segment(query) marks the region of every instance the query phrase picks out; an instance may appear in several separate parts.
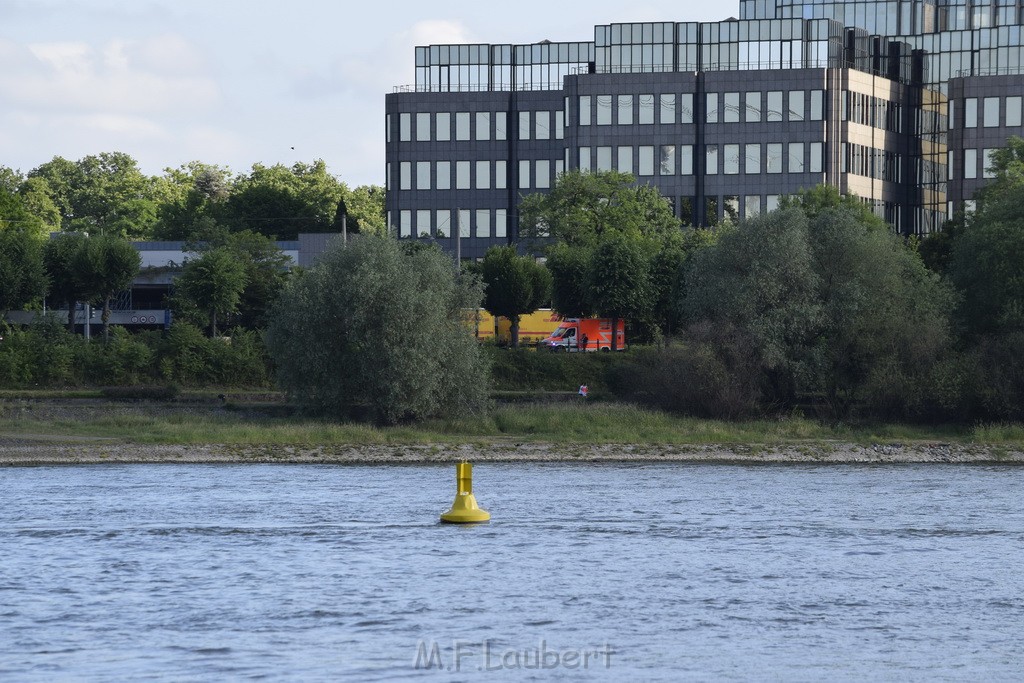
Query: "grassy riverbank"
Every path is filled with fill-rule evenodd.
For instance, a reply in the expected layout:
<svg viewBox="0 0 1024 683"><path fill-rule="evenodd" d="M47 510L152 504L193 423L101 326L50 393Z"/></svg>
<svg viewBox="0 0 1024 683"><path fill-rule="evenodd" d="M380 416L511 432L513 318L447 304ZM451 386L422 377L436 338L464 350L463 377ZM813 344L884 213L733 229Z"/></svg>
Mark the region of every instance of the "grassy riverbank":
<svg viewBox="0 0 1024 683"><path fill-rule="evenodd" d="M214 393L179 402L144 401L122 402L84 396L56 398L42 395L0 398L0 441L91 441L97 439L115 443L178 445L217 444L327 446L337 445L466 444L488 441L569 444L625 444L769 446L839 442L864 446L876 444L940 443L995 446L1018 450L1024 446L1024 425L935 426L826 424L802 418L729 422L680 417L623 404L570 401L540 404L503 404L481 419L434 420L419 425L381 428L363 424L330 422L286 415L279 404L230 400L223 406Z"/></svg>

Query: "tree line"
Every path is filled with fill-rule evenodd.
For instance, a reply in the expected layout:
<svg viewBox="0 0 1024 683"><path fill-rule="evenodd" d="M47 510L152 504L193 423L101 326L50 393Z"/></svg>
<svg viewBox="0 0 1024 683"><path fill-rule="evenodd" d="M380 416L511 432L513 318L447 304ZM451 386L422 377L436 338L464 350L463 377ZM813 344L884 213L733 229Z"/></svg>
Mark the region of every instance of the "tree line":
<svg viewBox="0 0 1024 683"><path fill-rule="evenodd" d="M388 239L382 231L330 252L319 265L287 277L256 231L223 229L224 223L200 222L205 276L197 271L193 286L184 275L179 292L194 303L194 319L215 330L225 314L245 298L243 286L222 310L210 307L219 296L214 279L254 284L251 326L263 329L279 382L297 404L311 411L390 423L441 415L474 414L485 410L489 363L460 320L466 309L482 305L512 320L514 341L519 316L548 301L563 315L626 318L633 341L649 342L618 362L604 385L616 397L689 414L728 417L806 412L838 419L861 417L918 420L1017 420L1024 416L1024 215L1017 199L1024 190L1024 141L1016 139L994 157L994 180L977 198L977 211L959 217L942 232L923 240L899 238L860 201L823 186L784 199L777 211L712 230L683 230L666 198L626 174L567 172L549 193L526 196L520 205L522 243L490 250L481 263L459 270L436 247ZM226 266L231 254L246 254L245 269Z"/></svg>

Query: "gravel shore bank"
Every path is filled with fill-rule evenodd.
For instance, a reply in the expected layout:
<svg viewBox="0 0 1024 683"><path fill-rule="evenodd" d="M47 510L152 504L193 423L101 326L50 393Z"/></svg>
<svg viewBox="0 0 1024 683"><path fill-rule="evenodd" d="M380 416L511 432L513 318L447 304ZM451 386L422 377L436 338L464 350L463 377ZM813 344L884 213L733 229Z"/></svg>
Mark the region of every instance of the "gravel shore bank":
<svg viewBox="0 0 1024 683"><path fill-rule="evenodd" d="M120 463L275 463L318 464L450 463L465 459L476 462L546 461L581 462L620 461L672 461L758 463L979 463L1024 464L1024 452L997 447L944 444L892 444L862 445L820 442L777 446L705 445L685 446L629 444L569 444L498 442L452 445L360 445L314 447L254 445L140 445L95 441L86 443L53 441L45 438L0 438L0 466Z"/></svg>

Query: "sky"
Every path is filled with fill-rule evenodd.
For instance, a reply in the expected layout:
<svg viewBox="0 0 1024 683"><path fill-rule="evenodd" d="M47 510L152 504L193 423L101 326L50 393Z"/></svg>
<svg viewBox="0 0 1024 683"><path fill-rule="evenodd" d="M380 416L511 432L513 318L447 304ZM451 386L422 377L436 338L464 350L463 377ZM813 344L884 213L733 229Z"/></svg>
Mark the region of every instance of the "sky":
<svg viewBox="0 0 1024 683"><path fill-rule="evenodd" d="M329 171L351 187L384 183L384 94L414 82L414 47L440 43L520 43L592 40L594 24L641 21L715 21L738 15L738 0L720 2L641 0L635 2L514 0L506 3L456 1L224 0L0 0L0 165L27 172L57 155L72 160L103 152L124 152L136 158L143 172L153 176L195 160L246 173L255 162L267 165L324 159Z"/></svg>

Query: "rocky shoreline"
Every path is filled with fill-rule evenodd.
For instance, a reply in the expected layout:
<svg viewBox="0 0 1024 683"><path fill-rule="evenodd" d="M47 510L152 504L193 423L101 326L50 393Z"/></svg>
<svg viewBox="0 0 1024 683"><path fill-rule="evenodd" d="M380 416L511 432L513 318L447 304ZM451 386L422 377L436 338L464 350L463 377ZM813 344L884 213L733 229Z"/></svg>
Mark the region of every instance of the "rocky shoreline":
<svg viewBox="0 0 1024 683"><path fill-rule="evenodd" d="M449 463L465 460L477 462L694 462L750 464L765 463L937 463L1024 464L1024 452L995 446L948 444L944 443L859 445L846 443L819 442L771 446L763 445L566 444L502 441L481 442L472 444L295 446L220 444L196 445L138 445L96 439L88 442L55 440L49 437L0 437L0 466L21 466L126 463L196 463L385 464L420 463Z"/></svg>

